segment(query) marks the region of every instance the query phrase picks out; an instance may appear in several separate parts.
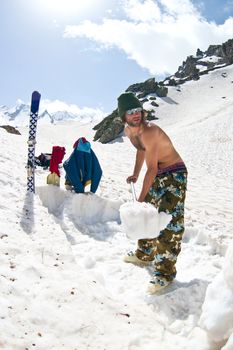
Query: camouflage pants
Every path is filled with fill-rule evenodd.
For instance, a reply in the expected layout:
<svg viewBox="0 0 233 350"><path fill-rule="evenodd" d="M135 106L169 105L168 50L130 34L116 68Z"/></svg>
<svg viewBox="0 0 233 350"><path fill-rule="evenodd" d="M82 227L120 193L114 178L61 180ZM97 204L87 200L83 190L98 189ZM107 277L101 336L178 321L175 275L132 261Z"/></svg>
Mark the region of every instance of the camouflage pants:
<svg viewBox="0 0 233 350"><path fill-rule="evenodd" d="M173 172L165 173L156 177L144 201L152 204L157 208L159 212L165 212L172 215L172 219L164 230L162 230L157 238L153 239L142 239L138 240L138 248L136 251L136 256L143 261L153 261L155 268L155 276L162 277L171 282L176 277L176 268L175 266L179 252L180 254L182 236L184 232L184 204L186 191L187 177L187 171L186 169Z"/></svg>

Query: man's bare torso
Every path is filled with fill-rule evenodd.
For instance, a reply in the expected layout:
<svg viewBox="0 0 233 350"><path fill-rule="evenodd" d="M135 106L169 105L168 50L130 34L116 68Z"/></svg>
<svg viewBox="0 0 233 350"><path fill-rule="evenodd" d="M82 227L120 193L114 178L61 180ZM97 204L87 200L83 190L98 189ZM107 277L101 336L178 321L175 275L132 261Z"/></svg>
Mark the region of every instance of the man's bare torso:
<svg viewBox="0 0 233 350"><path fill-rule="evenodd" d="M140 128L135 129L127 127L125 129L125 133L129 138L131 142L137 150L141 151L145 151L145 159L147 163L147 155L151 154L153 151L155 155L155 160L159 169L169 166L178 162L182 162L182 159L178 153L175 149L170 139L162 129L158 126L154 124L146 122L146 123L141 124Z"/></svg>

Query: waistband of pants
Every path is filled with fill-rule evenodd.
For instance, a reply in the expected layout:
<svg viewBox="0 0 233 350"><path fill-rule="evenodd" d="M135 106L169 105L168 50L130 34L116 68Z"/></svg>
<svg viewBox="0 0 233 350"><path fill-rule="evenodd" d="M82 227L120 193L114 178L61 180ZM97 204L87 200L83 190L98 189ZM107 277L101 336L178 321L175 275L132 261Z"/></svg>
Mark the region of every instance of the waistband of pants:
<svg viewBox="0 0 233 350"><path fill-rule="evenodd" d="M159 176L165 173L181 172L182 171L187 172L187 169L184 163L182 162L177 162L179 163L175 163L167 167L158 169L157 176Z"/></svg>

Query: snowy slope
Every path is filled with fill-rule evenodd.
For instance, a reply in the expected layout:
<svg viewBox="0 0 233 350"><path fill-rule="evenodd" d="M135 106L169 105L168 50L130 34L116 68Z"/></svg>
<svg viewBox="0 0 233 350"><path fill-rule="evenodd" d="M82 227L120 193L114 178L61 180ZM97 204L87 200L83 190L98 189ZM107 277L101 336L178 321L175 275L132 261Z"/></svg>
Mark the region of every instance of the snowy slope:
<svg viewBox="0 0 233 350"><path fill-rule="evenodd" d="M96 195L72 195L64 190L64 173L62 169L61 189L46 185L47 171L36 168L37 194L31 198L26 196L26 169L27 127L20 127L21 135L11 135L0 129L1 146L0 163L1 220L0 227L0 283L1 287L0 304L0 348L5 350L50 349L150 350L154 349L165 350L195 349L206 350L232 350L233 317L232 304L233 296L232 279L232 216L233 128L232 121L233 99L233 68L229 66L202 77L199 81L186 83L179 88L169 88L168 97L159 100L157 123L168 133L187 165L189 172L189 179L186 206L186 227L182 250L177 263L178 272L176 281L158 296L147 296L146 289L153 267L142 268L123 263L122 258L128 249L134 249L136 243L127 239L119 220L119 208L122 203L132 200L130 190L124 179L133 171L135 151L125 136L110 144L92 143L92 147L100 161L103 171L101 183ZM74 121L51 125L39 124L36 153L51 151L54 145L66 146L67 158L77 137L84 136L91 141L93 136L92 124L87 120L86 124ZM143 171L135 189L138 194L143 178ZM226 259L225 255L228 247L230 248Z"/></svg>

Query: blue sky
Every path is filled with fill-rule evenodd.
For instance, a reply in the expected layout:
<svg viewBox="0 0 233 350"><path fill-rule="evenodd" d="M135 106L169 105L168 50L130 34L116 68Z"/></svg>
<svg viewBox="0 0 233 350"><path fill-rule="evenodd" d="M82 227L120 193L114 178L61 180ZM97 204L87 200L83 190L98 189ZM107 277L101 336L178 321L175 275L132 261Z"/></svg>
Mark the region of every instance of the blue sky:
<svg viewBox="0 0 233 350"><path fill-rule="evenodd" d="M153 76L159 80L164 76L174 73L187 55L195 53L198 47L204 50L211 44L220 44L233 36L233 0L198 0L192 1L186 0L26 0L0 0L0 46L1 50L0 59L0 105L14 106L18 98L28 103L32 91L36 89L40 91L43 99L64 101L68 104L74 104L80 107L101 108L106 112L111 112L116 106L116 100L119 94L127 88L130 84L143 81Z"/></svg>

